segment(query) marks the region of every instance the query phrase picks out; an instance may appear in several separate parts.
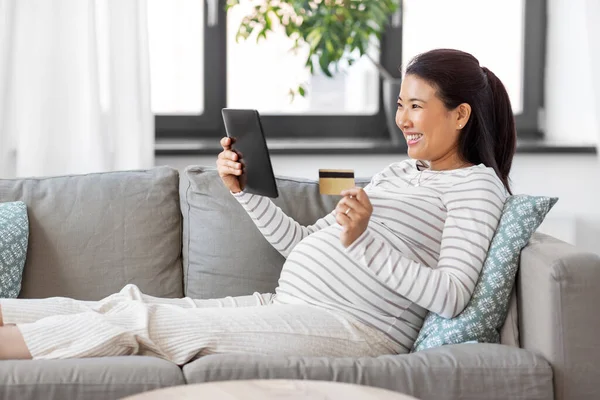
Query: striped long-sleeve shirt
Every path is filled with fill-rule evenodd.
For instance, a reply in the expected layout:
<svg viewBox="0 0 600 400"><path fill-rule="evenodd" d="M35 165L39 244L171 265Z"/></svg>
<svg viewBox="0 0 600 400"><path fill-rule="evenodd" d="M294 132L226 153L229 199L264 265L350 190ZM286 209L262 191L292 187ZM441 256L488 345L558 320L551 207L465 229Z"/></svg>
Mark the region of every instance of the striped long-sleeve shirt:
<svg viewBox="0 0 600 400"><path fill-rule="evenodd" d="M335 221L335 211L305 228L284 213L270 199L242 192L235 195L267 240L286 258L276 290L275 303L305 303L343 312L383 332L408 352L417 336L428 310L447 318L455 317L464 309L472 295L508 194L495 172L482 164L457 170L431 171L415 160L406 160L391 165L376 175L365 188L374 209L366 231L347 248L342 247L339 237L343 228Z"/></svg>

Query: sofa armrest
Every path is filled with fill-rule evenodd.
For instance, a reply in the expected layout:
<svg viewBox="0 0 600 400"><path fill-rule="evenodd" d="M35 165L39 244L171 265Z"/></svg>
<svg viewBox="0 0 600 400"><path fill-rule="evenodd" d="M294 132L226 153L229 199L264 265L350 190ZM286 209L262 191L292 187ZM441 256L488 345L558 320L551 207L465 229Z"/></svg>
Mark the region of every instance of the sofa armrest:
<svg viewBox="0 0 600 400"><path fill-rule="evenodd" d="M590 253L586 253L571 245L544 234L536 233L522 251L517 286L519 313L520 343L523 348L540 354L551 364L554 376L555 400L600 399L600 312L600 256Z"/></svg>

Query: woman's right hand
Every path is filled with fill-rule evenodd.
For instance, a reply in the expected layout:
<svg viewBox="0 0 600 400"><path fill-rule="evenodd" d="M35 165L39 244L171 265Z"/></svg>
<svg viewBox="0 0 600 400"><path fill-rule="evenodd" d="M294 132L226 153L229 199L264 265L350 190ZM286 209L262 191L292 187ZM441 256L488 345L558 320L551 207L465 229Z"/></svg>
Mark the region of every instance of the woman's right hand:
<svg viewBox="0 0 600 400"><path fill-rule="evenodd" d="M243 174L243 166L237 153L232 150L231 151L232 139L228 137L223 137L220 142L223 150L218 156L216 163L219 175L227 188L233 193L239 193L242 189L239 177Z"/></svg>

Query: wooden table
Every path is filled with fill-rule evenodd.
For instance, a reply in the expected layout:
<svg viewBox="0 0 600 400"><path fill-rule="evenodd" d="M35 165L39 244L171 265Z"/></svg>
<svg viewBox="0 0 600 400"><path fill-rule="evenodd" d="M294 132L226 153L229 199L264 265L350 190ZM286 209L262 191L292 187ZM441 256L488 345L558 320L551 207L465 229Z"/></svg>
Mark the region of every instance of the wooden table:
<svg viewBox="0 0 600 400"><path fill-rule="evenodd" d="M161 400L165 399L188 400L218 400L274 399L281 400L365 400L418 400L414 397L383 389L359 385L325 381L291 380L237 380L177 386L155 390L128 397L123 400Z"/></svg>

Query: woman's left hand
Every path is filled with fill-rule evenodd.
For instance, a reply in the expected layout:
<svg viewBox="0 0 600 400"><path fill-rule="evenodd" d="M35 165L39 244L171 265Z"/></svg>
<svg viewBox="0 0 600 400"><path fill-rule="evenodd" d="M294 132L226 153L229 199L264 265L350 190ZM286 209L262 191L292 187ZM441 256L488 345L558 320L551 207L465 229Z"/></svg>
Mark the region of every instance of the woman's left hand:
<svg viewBox="0 0 600 400"><path fill-rule="evenodd" d="M342 198L336 207L336 221L344 228L340 237L341 244L346 248L351 245L357 238L361 236L368 226L369 221L373 211L373 208L368 196L362 188L355 187L341 192Z"/></svg>

